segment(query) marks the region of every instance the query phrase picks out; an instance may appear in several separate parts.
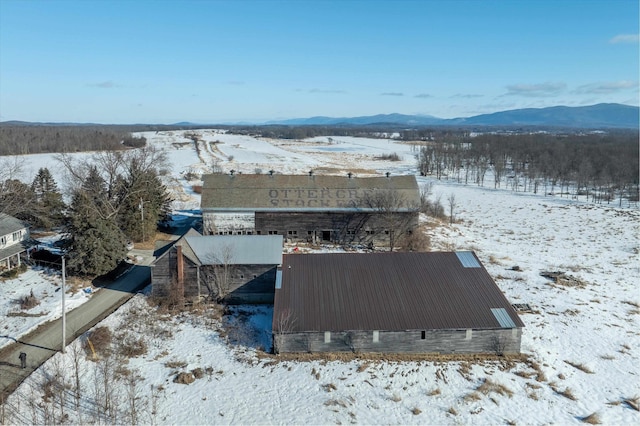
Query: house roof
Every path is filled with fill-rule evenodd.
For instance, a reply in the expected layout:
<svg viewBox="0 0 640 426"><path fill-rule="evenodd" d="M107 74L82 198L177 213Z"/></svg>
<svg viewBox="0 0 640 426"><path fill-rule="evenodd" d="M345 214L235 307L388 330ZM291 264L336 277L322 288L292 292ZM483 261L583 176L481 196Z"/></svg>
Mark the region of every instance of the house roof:
<svg viewBox="0 0 640 426"><path fill-rule="evenodd" d="M366 201L369 193L390 190L398 192L403 202L398 210L403 210L419 205L419 191L415 176L359 177L317 175L247 174L212 174L203 176L203 185L201 197L201 206L203 210L228 211L250 210L255 211L284 210L300 210L304 211L323 210L339 210L359 208L364 209L368 208Z"/></svg>
<svg viewBox="0 0 640 426"><path fill-rule="evenodd" d="M24 240L17 243L9 246L3 249L0 249L0 262L4 261L9 257L14 256L20 253L23 253L33 245L33 240Z"/></svg>
<svg viewBox="0 0 640 426"><path fill-rule="evenodd" d="M282 260L283 237L279 235L227 235L221 236L214 235L210 236L184 236L183 254L199 265L219 265L223 264L246 265L280 265ZM196 259L191 258L192 254Z"/></svg>
<svg viewBox="0 0 640 426"><path fill-rule="evenodd" d="M14 232L28 227L28 225L22 221L12 216L8 215L4 213L0 213L0 236L8 235Z"/></svg>
<svg viewBox="0 0 640 426"><path fill-rule="evenodd" d="M162 240L156 241L154 249L154 256L157 260L162 257L174 246L178 244L182 245L185 237L188 236L199 236L201 235L198 231L193 228L188 228L190 229L186 232L176 240ZM194 257L196 255L192 254Z"/></svg>
<svg viewBox="0 0 640 426"><path fill-rule="evenodd" d="M402 253L375 253L292 254L284 256L280 286L275 289L274 326L277 330L277 318L290 314L293 325L289 332L314 331L382 330L477 329L511 328L524 326L514 309L472 252L456 252Z"/></svg>

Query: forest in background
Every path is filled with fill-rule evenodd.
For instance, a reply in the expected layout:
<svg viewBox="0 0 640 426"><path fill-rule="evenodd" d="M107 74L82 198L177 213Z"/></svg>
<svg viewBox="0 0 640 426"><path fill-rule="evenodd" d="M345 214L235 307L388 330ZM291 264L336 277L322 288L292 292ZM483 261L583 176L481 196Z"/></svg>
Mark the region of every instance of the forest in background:
<svg viewBox="0 0 640 426"><path fill-rule="evenodd" d="M638 202L639 168L639 130L609 130L605 132L586 132L579 130L556 129L545 131L538 129L523 129L461 128L434 126L410 129L381 124L365 126L289 126L279 125L257 126L216 126L234 134L242 134L266 138L301 139L319 136L345 136L379 138L392 138L416 145L418 168L421 174L434 176L438 179L455 179L459 182L483 185L487 171L492 170L495 188L507 186L514 190L549 193L558 190L560 194L569 195L569 187L575 188L573 196L584 196L596 202L627 199L632 202ZM0 156L20 155L42 153L66 153L86 151L111 151L145 146L146 139L133 136L133 132L152 131L189 130L212 127L193 125L67 125L31 124L6 122L0 124Z"/></svg>

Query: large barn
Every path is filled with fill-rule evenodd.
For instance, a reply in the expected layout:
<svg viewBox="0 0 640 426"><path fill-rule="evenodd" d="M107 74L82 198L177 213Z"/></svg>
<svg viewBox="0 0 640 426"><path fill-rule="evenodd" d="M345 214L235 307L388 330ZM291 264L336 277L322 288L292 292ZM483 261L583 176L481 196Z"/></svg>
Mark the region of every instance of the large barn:
<svg viewBox="0 0 640 426"><path fill-rule="evenodd" d="M203 217L203 234L209 235L281 235L289 240L295 241L349 243L390 242L409 232L418 224L419 191L415 176L393 176L365 177L316 175L311 172L307 175L257 174L213 174L204 176L201 201Z"/></svg>
<svg viewBox="0 0 640 426"><path fill-rule="evenodd" d="M188 302L196 302L203 298L214 298L230 304L248 303L252 304L273 303L276 272L282 261L283 236L203 236L192 229L177 241L169 243L157 257L152 266L152 296L159 298L182 299Z"/></svg>
<svg viewBox="0 0 640 426"><path fill-rule="evenodd" d="M519 353L523 323L473 252L386 252L381 253L296 254L284 256L281 273L276 284L273 324L274 352L330 352L343 351L397 353Z"/></svg>

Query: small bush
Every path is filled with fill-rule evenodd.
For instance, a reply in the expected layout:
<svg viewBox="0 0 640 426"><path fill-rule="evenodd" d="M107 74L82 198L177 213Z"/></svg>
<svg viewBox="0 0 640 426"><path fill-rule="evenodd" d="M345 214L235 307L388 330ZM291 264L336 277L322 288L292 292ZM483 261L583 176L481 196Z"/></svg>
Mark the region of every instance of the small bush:
<svg viewBox="0 0 640 426"><path fill-rule="evenodd" d="M594 372L586 366L583 364L576 363L566 360L564 362L570 365L575 368L580 370L588 374L593 374Z"/></svg>
<svg viewBox="0 0 640 426"><path fill-rule="evenodd" d="M492 392L497 393L501 395L510 397L514 394L510 389L503 385L494 382L489 379L485 379L483 382L476 390L482 394L487 395Z"/></svg>
<svg viewBox="0 0 640 426"><path fill-rule="evenodd" d="M411 410L411 411L413 415L417 415L421 414L422 411L419 408L415 407Z"/></svg>
<svg viewBox="0 0 640 426"><path fill-rule="evenodd" d="M147 353L147 346L146 342L142 337L138 338L131 336L124 336L119 340L118 347L118 353L123 356L127 358L131 358L141 356Z"/></svg>
<svg viewBox="0 0 640 426"><path fill-rule="evenodd" d="M40 304L40 302L34 295L33 290L31 290L30 294L22 297L18 299L18 305L19 303L21 309L23 310L27 310L31 309Z"/></svg>
<svg viewBox="0 0 640 426"><path fill-rule="evenodd" d="M429 251L431 247L431 240L429 236L420 229L416 229L411 233L405 236L400 243L404 251L423 252Z"/></svg>
<svg viewBox="0 0 640 426"><path fill-rule="evenodd" d="M182 368L186 367L187 365L187 363L183 361L172 360L165 363L165 367L173 369Z"/></svg>
<svg viewBox="0 0 640 426"><path fill-rule="evenodd" d="M573 393L570 388L566 388L563 392L556 387L552 386L552 390L558 394L564 397L573 401L576 401L577 399Z"/></svg>
<svg viewBox="0 0 640 426"><path fill-rule="evenodd" d="M336 385L332 383L327 384L323 385L322 384L323 389L327 392L330 392L337 389Z"/></svg>
<svg viewBox="0 0 640 426"><path fill-rule="evenodd" d="M196 380L195 379L194 375L190 372L180 372L175 376L173 381L174 383L185 384L187 385L192 383Z"/></svg>
<svg viewBox="0 0 640 426"><path fill-rule="evenodd" d="M380 155L376 157L376 159L386 161L392 161L396 162L397 161L401 161L401 157L395 152L392 153Z"/></svg>
<svg viewBox="0 0 640 426"><path fill-rule="evenodd" d="M87 334L87 340L91 343L87 345L86 351L91 354L91 345L94 351L98 354L105 355L109 354L111 351L112 335L111 331L108 327L102 326L96 328Z"/></svg>
<svg viewBox="0 0 640 426"><path fill-rule="evenodd" d="M1 278L8 279L14 279L27 270L27 265L25 264L21 264L21 265L17 267L4 272L0 275Z"/></svg>
<svg viewBox="0 0 640 426"><path fill-rule="evenodd" d="M585 423L592 424L601 424L601 421L598 414L595 412L588 416L580 418L581 421Z"/></svg>

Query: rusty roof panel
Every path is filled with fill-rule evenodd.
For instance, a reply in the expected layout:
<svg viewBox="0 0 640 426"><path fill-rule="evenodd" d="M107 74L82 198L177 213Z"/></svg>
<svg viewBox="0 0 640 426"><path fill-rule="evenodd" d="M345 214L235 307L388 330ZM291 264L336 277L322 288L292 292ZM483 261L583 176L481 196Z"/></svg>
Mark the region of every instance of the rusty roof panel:
<svg viewBox="0 0 640 426"><path fill-rule="evenodd" d="M391 330L458 329L476 328L503 328L491 309L502 308L516 327L523 327L522 321L475 255L470 252L480 267L464 267L455 252L431 252L427 253L357 253L299 254L285 255L283 260L281 288L276 290L274 312L274 318L289 311L294 318L294 331Z"/></svg>

